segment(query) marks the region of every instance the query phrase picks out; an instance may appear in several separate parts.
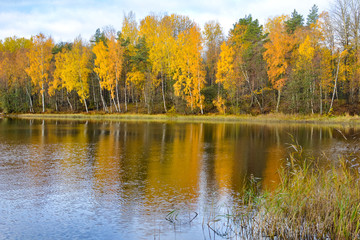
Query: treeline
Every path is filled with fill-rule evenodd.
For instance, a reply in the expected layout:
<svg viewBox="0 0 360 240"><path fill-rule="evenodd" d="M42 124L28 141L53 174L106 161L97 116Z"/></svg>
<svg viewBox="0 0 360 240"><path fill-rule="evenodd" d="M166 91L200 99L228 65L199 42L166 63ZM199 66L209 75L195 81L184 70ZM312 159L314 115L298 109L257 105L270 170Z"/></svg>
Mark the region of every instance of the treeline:
<svg viewBox="0 0 360 240"><path fill-rule="evenodd" d="M240 19L225 36L219 23L214 21L207 22L202 31L197 24L188 17L174 14L170 15L150 15L141 20L138 24L132 11L124 17L122 28L118 32L110 27L97 30L88 43L79 37L72 42L54 44L53 38L38 34L30 39L14 37L7 38L0 42L0 111L9 112L22 112L87 111L158 113L172 112L200 114L210 112L231 113L266 113L272 111L280 111L288 113L314 113L325 114L342 111L352 114L358 113L358 107L360 99L360 3L356 0L336 0L330 12L319 13L317 6L312 6L306 19L295 10L289 15L283 15L268 19L264 27L250 15Z"/></svg>

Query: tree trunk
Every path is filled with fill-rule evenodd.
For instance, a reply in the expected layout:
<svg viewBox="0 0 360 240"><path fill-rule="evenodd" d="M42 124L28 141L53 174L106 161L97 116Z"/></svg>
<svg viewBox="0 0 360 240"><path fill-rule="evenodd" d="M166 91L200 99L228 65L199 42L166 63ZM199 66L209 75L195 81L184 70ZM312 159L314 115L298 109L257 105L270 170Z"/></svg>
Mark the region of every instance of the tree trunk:
<svg viewBox="0 0 360 240"><path fill-rule="evenodd" d="M98 103L96 98L96 94L95 87L94 78L92 78L92 85L93 93L94 103L96 106L96 110L99 111L99 108Z"/></svg>
<svg viewBox="0 0 360 240"><path fill-rule="evenodd" d="M199 96L200 106L201 114L204 114L203 111L202 101L201 96L201 85L200 81L199 70L198 71L198 86Z"/></svg>
<svg viewBox="0 0 360 240"><path fill-rule="evenodd" d="M80 70L79 74L81 85L81 87L84 93L84 88L83 84L81 71ZM84 96L83 98L84 103L86 110L87 114L88 112L88 110L86 100Z"/></svg>
<svg viewBox="0 0 360 240"><path fill-rule="evenodd" d="M115 109L118 113L119 112L117 104L115 101L115 99L116 98L112 97L113 103L115 107Z"/></svg>
<svg viewBox="0 0 360 240"><path fill-rule="evenodd" d="M282 90L278 89L278 97L277 101L276 112L280 111L279 110L279 107L281 95L281 91Z"/></svg>
<svg viewBox="0 0 360 240"><path fill-rule="evenodd" d="M240 92L238 87L237 86L236 97L236 107L235 114L239 114L241 112L239 111L238 113L239 107L239 100Z"/></svg>
<svg viewBox="0 0 360 240"><path fill-rule="evenodd" d="M100 84L100 90L99 88L100 92L100 96L102 101L104 111L107 112L108 112L108 109L106 104L102 93L102 88Z"/></svg>
<svg viewBox="0 0 360 240"><path fill-rule="evenodd" d="M57 95L55 91L55 108L56 112L58 112L58 108L57 99Z"/></svg>
<svg viewBox="0 0 360 240"><path fill-rule="evenodd" d="M110 106L109 104L109 110L111 114L112 112L112 99L110 94L109 98L109 102Z"/></svg>
<svg viewBox="0 0 360 240"><path fill-rule="evenodd" d="M30 93L27 87L26 86L26 91L29 98L30 110L30 112L33 112L33 105Z"/></svg>
<svg viewBox="0 0 360 240"><path fill-rule="evenodd" d="M149 100L148 99L146 92L146 88L144 87L143 91L145 92L143 93L144 95L145 108L147 108L147 113L150 114Z"/></svg>
<svg viewBox="0 0 360 240"><path fill-rule="evenodd" d="M163 74L161 71L161 77L162 91L163 104L164 106L164 111L167 112L166 103L165 99L164 86Z"/></svg>
<svg viewBox="0 0 360 240"><path fill-rule="evenodd" d="M256 94L253 93L253 87L250 82L247 72L242 69L242 71L243 75L246 80L247 84L248 82L250 92L252 97L251 100L251 102L250 107L251 107L253 103L253 99L255 99L255 100L259 106L261 114L262 112L263 114L263 109L261 104L256 95Z"/></svg>
<svg viewBox="0 0 360 240"><path fill-rule="evenodd" d="M135 96L135 88L133 83L131 83L131 88L130 88L132 103L134 103L135 101L135 104L137 100Z"/></svg>
<svg viewBox="0 0 360 240"><path fill-rule="evenodd" d="M334 99L337 88L337 83L339 70L340 62L340 57L341 53L339 56L337 69L335 78L335 82L334 86L333 93L330 106L329 111L329 113L332 109Z"/></svg>
<svg viewBox="0 0 360 240"><path fill-rule="evenodd" d="M323 112L322 97L322 85L320 81L320 87L319 85L320 89L320 114L321 116Z"/></svg>
<svg viewBox="0 0 360 240"><path fill-rule="evenodd" d="M87 105L86 100L84 97L83 99L86 111L86 113L88 113L88 109Z"/></svg>
<svg viewBox="0 0 360 240"><path fill-rule="evenodd" d="M125 106L125 110L123 111L127 112L127 93L126 80L126 76L125 78L124 93L125 101L124 99Z"/></svg>
<svg viewBox="0 0 360 240"><path fill-rule="evenodd" d="M116 79L116 96L117 100L118 112L121 112L120 102L119 98L119 94L118 83L118 79Z"/></svg>
<svg viewBox="0 0 360 240"><path fill-rule="evenodd" d="M108 112L108 109L102 93L102 88L100 79L98 75L97 74L99 85L99 91L101 99L103 106L103 110L106 112Z"/></svg>
<svg viewBox="0 0 360 240"><path fill-rule="evenodd" d="M68 94L66 94L67 101L70 107L71 111L73 111L73 107L69 99Z"/></svg>
<svg viewBox="0 0 360 240"><path fill-rule="evenodd" d="M42 88L41 92L42 90L41 96L42 94L42 111L44 114L45 110L45 98L44 94L45 96L44 85L42 82Z"/></svg>
<svg viewBox="0 0 360 240"><path fill-rule="evenodd" d="M313 115L314 113L314 98L313 100L315 90L315 86L310 86L310 94L311 94L310 99L311 111Z"/></svg>

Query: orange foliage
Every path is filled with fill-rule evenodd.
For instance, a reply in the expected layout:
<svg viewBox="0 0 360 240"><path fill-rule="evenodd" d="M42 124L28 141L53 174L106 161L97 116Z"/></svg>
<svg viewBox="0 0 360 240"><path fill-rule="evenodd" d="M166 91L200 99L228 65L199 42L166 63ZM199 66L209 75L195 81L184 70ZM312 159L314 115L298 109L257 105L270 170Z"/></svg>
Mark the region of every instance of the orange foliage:
<svg viewBox="0 0 360 240"><path fill-rule="evenodd" d="M266 25L266 29L269 34L269 41L263 45L266 50L264 53L264 57L267 63L268 67L267 73L270 81L275 89L280 90L285 84L288 78L286 72L290 64L290 55L296 43L294 37L294 36L287 34L285 27L285 22L288 18L288 16L282 15L283 16L276 17L272 19L269 19Z"/></svg>

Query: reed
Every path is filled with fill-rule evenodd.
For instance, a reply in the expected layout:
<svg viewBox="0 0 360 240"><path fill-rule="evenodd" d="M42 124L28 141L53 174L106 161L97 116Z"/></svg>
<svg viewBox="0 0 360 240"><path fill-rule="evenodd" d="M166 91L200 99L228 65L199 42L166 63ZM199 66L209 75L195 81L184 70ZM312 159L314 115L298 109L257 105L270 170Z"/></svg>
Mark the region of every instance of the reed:
<svg viewBox="0 0 360 240"><path fill-rule="evenodd" d="M280 183L274 192L260 192L255 196L253 195L254 189L253 185L248 190L255 200L251 202L243 201L252 209L256 209L251 228L258 236L281 239L360 239L360 169L355 158L351 157L351 160L342 157L335 163L330 163L326 166L317 164L313 159L304 158L301 146L295 144L291 145L292 151L287 159L286 166L280 170ZM247 194L243 199L248 199ZM238 215L242 215L241 210Z"/></svg>
<svg viewBox="0 0 360 240"><path fill-rule="evenodd" d="M341 157L338 161L319 165L315 159L305 157L301 146L297 144L290 144L291 151L283 167L280 171L280 183L274 191L260 190L261 181L251 177L243 189L241 203L239 207L226 216L227 220L223 220L222 232L214 227L214 222L222 219L217 217L208 222L208 226L219 236L233 239L237 238L246 239L264 238L269 239L360 239L360 170L357 158L352 155L345 157Z"/></svg>
<svg viewBox="0 0 360 240"><path fill-rule="evenodd" d="M350 162L342 157L337 165L334 164L329 167L311 166L306 160L301 163L295 158L290 157L290 163L289 167L282 170L281 175L281 182L276 191L263 197L258 210L258 230L267 236L274 237L298 239L357 239L360 237L359 233L360 221L360 196L359 173L358 169L352 168Z"/></svg>

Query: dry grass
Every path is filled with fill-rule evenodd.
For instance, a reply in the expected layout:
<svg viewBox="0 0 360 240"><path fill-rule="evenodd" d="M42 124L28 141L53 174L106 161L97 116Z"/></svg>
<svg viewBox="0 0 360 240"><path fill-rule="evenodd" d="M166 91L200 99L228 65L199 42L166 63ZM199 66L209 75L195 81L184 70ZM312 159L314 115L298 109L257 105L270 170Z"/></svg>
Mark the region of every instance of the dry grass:
<svg viewBox="0 0 360 240"><path fill-rule="evenodd" d="M360 178L358 165L351 161L340 159L338 163L327 167L314 165L310 165L311 160L302 160L302 148L293 144L294 152L290 154L288 161L288 166L280 172L281 182L277 189L271 193L264 193L257 196L261 199L257 207L257 216L255 217L257 224L257 229L262 235L284 239L358 239L360 235Z"/></svg>
<svg viewBox="0 0 360 240"><path fill-rule="evenodd" d="M360 169L356 159L349 160L342 158L336 163L330 163L326 166L315 164L314 159L304 159L301 146L294 144L287 160L287 165L280 172L280 183L276 190L271 192L261 191L259 181L250 180L248 185L244 187L241 207L228 216L227 229L227 238L238 238L251 239L256 238L283 239L360 239Z"/></svg>
<svg viewBox="0 0 360 240"><path fill-rule="evenodd" d="M360 175L359 160L353 155L348 155L349 159L344 157L335 162L319 165L315 159L305 157L301 146L297 144L290 145L291 151L285 165L280 172L280 183L274 191L261 190L261 180L251 177L242 190L242 197L239 206L235 209L229 210L228 214L216 216L210 219L207 224L210 229L219 236L230 239L350 239L360 239Z"/></svg>
<svg viewBox="0 0 360 240"><path fill-rule="evenodd" d="M108 120L113 121L132 120L141 121L139 120L150 121L168 121L191 122L233 122L256 123L295 123L326 124L347 124L356 125L360 124L360 116L351 116L347 115L341 116L334 116L308 115L292 114L272 113L264 115L256 115L258 116L249 115L182 115L170 113L168 114L158 114L154 115L146 114L110 114L92 113L86 114L82 113L76 114L68 114L64 113L54 114L21 114L7 115L10 117L26 118L49 119L85 120Z"/></svg>

